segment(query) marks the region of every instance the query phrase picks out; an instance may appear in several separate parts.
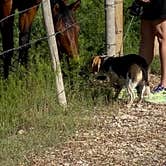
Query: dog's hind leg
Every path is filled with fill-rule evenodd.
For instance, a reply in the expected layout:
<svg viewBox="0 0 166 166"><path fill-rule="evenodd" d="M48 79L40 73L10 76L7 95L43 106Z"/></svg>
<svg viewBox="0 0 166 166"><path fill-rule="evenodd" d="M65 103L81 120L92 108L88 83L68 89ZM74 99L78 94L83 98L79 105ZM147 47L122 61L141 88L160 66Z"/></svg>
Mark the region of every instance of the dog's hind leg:
<svg viewBox="0 0 166 166"><path fill-rule="evenodd" d="M150 88L147 84L147 86L145 85L141 85L137 87L137 93L139 97L139 101L137 102L141 103L143 100L144 96L149 96L150 94Z"/></svg>
<svg viewBox="0 0 166 166"><path fill-rule="evenodd" d="M137 93L139 98L138 102L141 103L143 99L146 88L146 86L144 85L139 85L137 88Z"/></svg>
<svg viewBox="0 0 166 166"><path fill-rule="evenodd" d="M134 100L136 97L135 92L134 94L134 90L136 86L135 82L134 84L131 79L127 79L126 86L127 91L129 95L130 99L128 103L128 106L131 106L132 105Z"/></svg>

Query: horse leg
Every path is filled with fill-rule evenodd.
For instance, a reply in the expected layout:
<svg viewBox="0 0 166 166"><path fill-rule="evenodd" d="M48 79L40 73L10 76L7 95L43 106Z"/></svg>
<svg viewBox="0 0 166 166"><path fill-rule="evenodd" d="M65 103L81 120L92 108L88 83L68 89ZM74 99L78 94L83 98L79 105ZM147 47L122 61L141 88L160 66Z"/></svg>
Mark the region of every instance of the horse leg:
<svg viewBox="0 0 166 166"><path fill-rule="evenodd" d="M7 52L3 54L1 58L2 58L3 62L3 75L5 79L8 78L9 72L9 68L11 65L11 59L13 54L13 50L10 49L12 49L14 45L13 40L13 24L14 18L13 16L6 19L1 22L0 23L0 28L2 36L2 45L4 53L5 51ZM12 1L10 0L2 2L4 3L2 4L4 5L0 5L0 19L2 19L12 14Z"/></svg>
<svg viewBox="0 0 166 166"><path fill-rule="evenodd" d="M35 8L32 8L25 12L19 15L19 31L20 29L19 38L19 46L21 46L21 48L19 52L19 62L27 68L28 68L28 50L30 47L29 43L28 45L30 38L30 34L31 30L32 22L36 14L38 7L33 7Z"/></svg>

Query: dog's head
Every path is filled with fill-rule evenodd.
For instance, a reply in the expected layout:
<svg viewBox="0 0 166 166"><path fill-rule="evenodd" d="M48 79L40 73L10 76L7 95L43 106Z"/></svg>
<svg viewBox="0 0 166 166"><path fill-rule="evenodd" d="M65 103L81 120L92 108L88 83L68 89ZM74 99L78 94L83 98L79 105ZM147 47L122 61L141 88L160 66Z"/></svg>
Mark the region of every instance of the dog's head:
<svg viewBox="0 0 166 166"><path fill-rule="evenodd" d="M92 71L94 74L98 74L96 73L100 72L102 65L102 64L104 60L104 56L98 55L94 56L93 55L92 62L91 68L92 66Z"/></svg>

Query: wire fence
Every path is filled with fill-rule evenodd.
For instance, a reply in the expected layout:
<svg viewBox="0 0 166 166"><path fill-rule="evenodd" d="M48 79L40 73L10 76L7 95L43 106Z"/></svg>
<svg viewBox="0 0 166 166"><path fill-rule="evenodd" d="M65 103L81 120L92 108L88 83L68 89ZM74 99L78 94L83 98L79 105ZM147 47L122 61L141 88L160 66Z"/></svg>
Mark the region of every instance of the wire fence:
<svg viewBox="0 0 166 166"><path fill-rule="evenodd" d="M14 13L7 16L0 20L0 24L1 23L10 18L16 15L21 14L27 11L40 6L40 4L35 5L33 6L20 11L17 12L19 13Z"/></svg>
<svg viewBox="0 0 166 166"><path fill-rule="evenodd" d="M86 42L82 44L83 49L85 50L84 48L85 46L87 51L91 51L92 45L96 45L102 48L94 49L94 52L104 52L104 48L106 44L105 41L106 36L105 31L105 11L104 1L103 4L103 12L98 12L99 10L101 11L101 9L97 9L100 7L96 5L96 10L86 8L87 11L89 10L92 12L86 12L88 13L84 15L88 17L86 18L81 18L80 14L79 17L79 22L81 25L81 33L83 32L85 32L83 37L85 37L88 44L89 43L91 45L87 46ZM25 47L33 45L41 41L46 40L51 37L54 36L55 36L66 31L76 24L78 23L75 23L66 28L62 31L57 32L54 34L52 34L49 36L46 35L41 37L36 38L38 39L32 40L30 42L23 45L17 46L19 47L14 47L8 50L6 50L0 53L0 56L4 56L3 55L12 51L17 51ZM14 13L0 20L0 24L1 23L6 20L13 16L22 14L22 13L26 12L31 9L38 7L40 7L43 2L26 9L19 11L16 13ZM114 4L116 6L124 2L121 0L116 0ZM90 25L92 28L87 29ZM98 38L97 42L96 39L94 38ZM95 44L93 43L96 42ZM79 34L81 35L83 34ZM92 19L89 19L90 18ZM100 26L101 25L103 26Z"/></svg>
<svg viewBox="0 0 166 166"><path fill-rule="evenodd" d="M44 36L43 33L39 38L36 34L35 41L34 39L23 45L21 45L11 48L11 49L0 52L0 57L10 52L14 51L18 51L23 48L26 47L33 45L41 41L47 41L49 37L56 36L59 34L63 33L79 23L81 28L80 37L81 42L78 44L82 45L80 46L84 52L85 53L83 53L86 57L88 52L90 54L93 53L93 55L97 53L105 53L104 50L106 44L105 43L105 9L104 2L102 2L102 9L96 4L100 2L96 2L94 8L90 8L87 4L85 12L84 10L81 11L82 13L77 13L77 20L79 21L67 27L62 31L59 31L55 33L48 36L45 32ZM10 18L28 11L29 10L37 7L41 7L41 3L31 7L10 15L0 20L0 23ZM89 79L89 82L82 82L81 85L85 87L82 88L89 88L89 84L92 88L97 85L94 83ZM113 5L118 5L123 2L119 0ZM83 12L84 15L80 16ZM39 23L42 23L41 19ZM33 26L33 22L32 26L36 28L37 27ZM42 25L37 25L38 27ZM87 70L87 65L86 67L86 72ZM43 17L40 14L41 18ZM34 22L35 22L36 18L35 18ZM20 73L20 72L21 71L17 72ZM39 33L41 32L36 32ZM13 68L15 67L14 65Z"/></svg>
<svg viewBox="0 0 166 166"><path fill-rule="evenodd" d="M10 50L3 51L1 54L0 52L0 56L1 56L12 51L16 51L23 48L31 45L43 40L47 40L49 38L53 36L55 36L59 34L63 33L74 26L75 25L78 23L73 23L75 24L72 24L66 28L62 31L59 31L53 34L42 37L37 39L33 41L31 41L28 43L22 45L18 47L9 49Z"/></svg>
<svg viewBox="0 0 166 166"><path fill-rule="evenodd" d="M49 38L53 36L55 36L59 34L62 34L63 33L77 24L79 23L76 23L78 22L74 23L66 27L63 31L59 31L55 33L48 36L49 35L42 37L41 37L33 41L29 41L31 42L18 46L20 47L15 47L8 50L6 50L0 53L0 57L1 56L5 54L13 51L17 51L23 48L31 45L43 40L47 40ZM36 4L38 5L35 5L29 8L19 11L16 13L10 14L12 15L7 16L0 20L0 23L2 23L8 19L16 15L18 15L28 11L34 8L41 6L41 4ZM42 1L41 3L43 3Z"/></svg>

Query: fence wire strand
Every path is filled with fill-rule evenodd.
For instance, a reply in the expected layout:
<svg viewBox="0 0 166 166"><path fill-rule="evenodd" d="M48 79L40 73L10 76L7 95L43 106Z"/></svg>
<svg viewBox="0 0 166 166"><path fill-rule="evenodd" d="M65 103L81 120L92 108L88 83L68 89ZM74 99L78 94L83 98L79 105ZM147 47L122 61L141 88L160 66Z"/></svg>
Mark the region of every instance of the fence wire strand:
<svg viewBox="0 0 166 166"><path fill-rule="evenodd" d="M0 52L0 56L1 56L12 51L16 51L23 48L31 45L43 40L45 40L53 36L55 36L59 34L63 33L74 26L75 25L79 23L73 23L73 24L69 26L62 31L59 31L53 34L43 37L40 38L25 44L15 48L12 48L8 50L4 51L1 53Z"/></svg>
<svg viewBox="0 0 166 166"><path fill-rule="evenodd" d="M55 33L48 36L45 36L37 39L28 43L27 43L15 48L15 47L5 51L1 52L0 55L1 56L5 54L10 52L19 50L23 48L34 44L38 42L43 40L47 40L49 38L53 36L55 36L59 34L63 33L74 26L75 25L79 23L73 23L73 24L64 29L63 31L59 31ZM0 22L1 23L6 20L9 19L9 18L19 14L21 14L29 10L40 6L43 2L42 0L42 2L29 8L22 10L16 13L14 13L10 15L5 17L6 18L1 19Z"/></svg>
<svg viewBox="0 0 166 166"><path fill-rule="evenodd" d="M47 40L49 38L53 36L57 36L55 35L63 33L75 25L79 23L75 23L69 26L65 29L63 31L59 31L55 33L48 36L46 36L42 37L30 42L15 48L15 47L5 51L1 52L0 55L1 56L12 51L16 51L23 48L34 44L38 42L43 40ZM0 20L0 24L1 23L6 20L13 16L21 14L29 10L40 6L43 2L42 0L42 2L29 8L27 8L23 10L19 11L16 13L10 14L12 15L7 16L4 18ZM115 6L120 4L124 2L121 0L116 0L114 4Z"/></svg>
<svg viewBox="0 0 166 166"><path fill-rule="evenodd" d="M10 17L14 17L13 16L21 14L29 10L40 6L40 3L31 7L17 12L18 13L14 13L12 14L7 16L0 20L0 24L1 23L10 18Z"/></svg>

